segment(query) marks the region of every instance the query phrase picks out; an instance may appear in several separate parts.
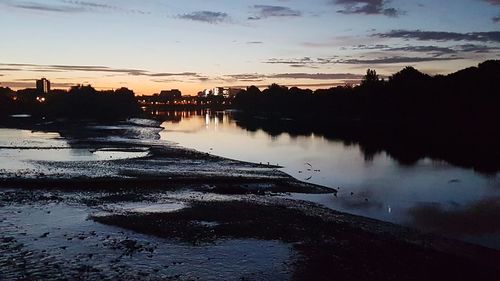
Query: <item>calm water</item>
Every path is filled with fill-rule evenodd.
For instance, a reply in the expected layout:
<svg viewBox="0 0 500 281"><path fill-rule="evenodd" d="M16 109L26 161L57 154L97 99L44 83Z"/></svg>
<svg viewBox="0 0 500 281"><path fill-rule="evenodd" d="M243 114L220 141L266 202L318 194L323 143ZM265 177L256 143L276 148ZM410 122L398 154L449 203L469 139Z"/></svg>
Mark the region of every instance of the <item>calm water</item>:
<svg viewBox="0 0 500 281"><path fill-rule="evenodd" d="M349 145L312 134L307 136L292 136L286 133L272 136L262 130L250 131L240 127L230 112L170 112L162 126L166 129L160 133L162 139L174 142L182 146L217 155L240 160L266 164L277 164L283 166L282 170L298 179L338 189L338 195L306 195L292 194L291 197L310 200L338 210L415 227L500 249L500 174L484 176L471 170L454 166L442 161L423 159L412 165L402 165L383 152L370 159L366 158L358 145Z"/></svg>
<svg viewBox="0 0 500 281"><path fill-rule="evenodd" d="M63 138L59 133L51 132L40 132L16 129L0 128L0 172L21 172L26 169L36 169L36 161L97 161L127 159L143 157L149 155L147 150L140 150L128 151L122 148L102 148L98 149L92 148L76 148L71 146L67 139Z"/></svg>

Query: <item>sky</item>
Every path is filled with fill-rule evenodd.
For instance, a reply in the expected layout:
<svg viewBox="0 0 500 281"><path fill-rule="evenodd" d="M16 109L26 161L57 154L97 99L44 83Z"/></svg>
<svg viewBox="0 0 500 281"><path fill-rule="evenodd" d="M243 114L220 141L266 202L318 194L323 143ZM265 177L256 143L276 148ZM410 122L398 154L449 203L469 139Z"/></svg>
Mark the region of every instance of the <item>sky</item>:
<svg viewBox="0 0 500 281"><path fill-rule="evenodd" d="M391 75L406 66L412 66L428 74L444 74L477 64L488 59L500 59L500 0L270 0L266 1L250 0L46 0L0 0L0 86L8 86L15 89L33 87L35 79L45 77L51 81L54 88L67 88L76 84L90 84L99 89L114 89L127 86L138 94L151 94L168 89L179 89L186 95L193 95L204 89L221 86L228 87L265 86L274 83L313 89L358 83L369 67L382 75Z"/></svg>

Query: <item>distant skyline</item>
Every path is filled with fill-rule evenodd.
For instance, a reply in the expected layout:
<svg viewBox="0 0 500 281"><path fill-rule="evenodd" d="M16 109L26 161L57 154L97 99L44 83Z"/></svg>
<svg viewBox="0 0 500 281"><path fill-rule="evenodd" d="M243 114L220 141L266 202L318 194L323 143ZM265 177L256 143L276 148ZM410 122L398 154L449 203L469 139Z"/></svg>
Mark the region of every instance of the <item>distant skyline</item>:
<svg viewBox="0 0 500 281"><path fill-rule="evenodd" d="M34 87L36 78L47 77L52 83L52 88L67 88L74 84L89 83L98 89L112 89L127 87L139 94L153 94L165 89L178 88L185 94L195 94L203 89L224 86L268 85L275 82L283 85L316 88L324 88L346 83L357 83L369 67L384 75L391 74L409 65L429 74L446 74L488 59L500 59L500 0L416 0L313 0L309 1L287 0L252 1L248 0L190 0L178 1L156 0L85 0L30 0L26 1L0 0L0 25L2 29L0 48L0 85L15 88Z"/></svg>

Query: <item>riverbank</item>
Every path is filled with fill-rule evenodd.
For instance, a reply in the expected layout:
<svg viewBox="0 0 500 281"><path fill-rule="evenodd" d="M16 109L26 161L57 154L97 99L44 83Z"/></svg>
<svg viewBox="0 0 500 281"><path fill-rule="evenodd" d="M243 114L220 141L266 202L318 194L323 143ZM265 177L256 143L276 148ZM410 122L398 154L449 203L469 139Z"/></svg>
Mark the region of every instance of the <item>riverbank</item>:
<svg viewBox="0 0 500 281"><path fill-rule="evenodd" d="M49 280L73 279L88 280L295 280L329 280L333 277L342 280L496 280L499 272L500 254L496 251L456 241L421 234L413 230L387 223L337 212L303 201L287 200L269 195L224 195L184 188L174 190L156 189L125 189L110 191L23 189L0 189L1 236L0 241L0 277L4 280L38 279Z"/></svg>
<svg viewBox="0 0 500 281"><path fill-rule="evenodd" d="M48 151L51 159L67 150L80 152L69 161L23 160L18 169L3 167L0 183L0 225L2 230L0 240L0 279L13 280L29 279L138 280L302 280L306 279L323 280L441 280L445 279L466 280L496 280L499 275L500 253L494 250L424 234L392 224L338 212L303 201L290 200L275 196L284 192L321 193L329 192L334 196L335 190L298 181L271 166L240 162L181 148L158 140L154 134L160 129L153 123L137 120L114 124L86 124L82 126L57 126L59 136L45 143L39 139L35 142L3 144L1 150L24 156L24 152L39 154ZM51 131L52 126L45 125L34 129ZM105 152L106 159L93 157L100 152ZM136 151L147 154L119 154Z"/></svg>

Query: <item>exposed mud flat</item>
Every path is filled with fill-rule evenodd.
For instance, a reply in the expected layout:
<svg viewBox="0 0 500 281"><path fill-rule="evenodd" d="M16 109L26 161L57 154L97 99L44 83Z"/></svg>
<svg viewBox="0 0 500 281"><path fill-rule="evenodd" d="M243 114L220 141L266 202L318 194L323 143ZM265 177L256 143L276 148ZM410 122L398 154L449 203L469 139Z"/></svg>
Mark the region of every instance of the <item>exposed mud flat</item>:
<svg viewBox="0 0 500 281"><path fill-rule="evenodd" d="M171 190L152 189L146 192L142 189L125 189L118 191L89 191L5 189L0 191L0 280L63 280L67 279L92 280L309 280L330 280L334 277L339 280L498 280L500 256L498 252L454 241L422 235L414 231L390 224L336 212L311 203L289 200L269 195L216 194L185 189Z"/></svg>
<svg viewBox="0 0 500 281"><path fill-rule="evenodd" d="M96 193L52 191L18 190L0 191L1 202L0 213L2 218L0 222L0 280L62 280L66 279L95 280L199 280L238 280L242 278L254 280L286 280L291 278L293 264L295 256L291 246L278 240L262 240L253 238L219 239L204 243L191 243L174 237L167 239L95 222L99 219L112 215L143 214L155 214L161 212L174 212L165 209L173 204L177 209L189 203L172 199L161 199L153 204L148 204L144 201L132 202L130 198L144 199L133 191L113 193ZM167 193L159 197L168 197ZM141 209L141 205L149 206ZM151 202L152 196L146 202Z"/></svg>

